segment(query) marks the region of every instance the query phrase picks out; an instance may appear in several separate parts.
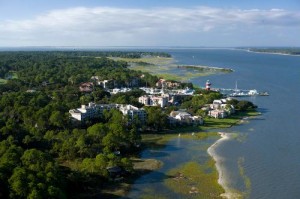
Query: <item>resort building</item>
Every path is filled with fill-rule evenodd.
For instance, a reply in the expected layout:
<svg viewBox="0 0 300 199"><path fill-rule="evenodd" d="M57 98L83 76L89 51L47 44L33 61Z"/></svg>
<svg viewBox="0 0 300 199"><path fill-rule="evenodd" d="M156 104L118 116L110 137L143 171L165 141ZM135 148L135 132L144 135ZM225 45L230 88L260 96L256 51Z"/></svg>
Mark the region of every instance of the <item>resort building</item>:
<svg viewBox="0 0 300 199"><path fill-rule="evenodd" d="M147 116L147 115L144 109L140 109L134 106L130 105L119 105L118 109L124 114L122 115L127 115L129 120L132 121L137 117L142 123L146 122Z"/></svg>
<svg viewBox="0 0 300 199"><path fill-rule="evenodd" d="M193 116L190 114L184 111L172 111L170 114L169 119L170 125L174 125L178 124L181 125L185 124L190 125L203 125L203 118L200 116Z"/></svg>
<svg viewBox="0 0 300 199"><path fill-rule="evenodd" d="M69 114L70 112L71 116L77 120L82 121L89 119L95 118L96 117L100 117L103 113L104 110L111 110L111 109L116 107L115 105L111 104L96 104L91 102L87 105L89 106L83 105L81 105L81 108L73 109L69 110Z"/></svg>
<svg viewBox="0 0 300 199"><path fill-rule="evenodd" d="M138 101L143 104L147 106L159 106L163 108L167 106L168 105L169 97L165 96L154 96L150 95L146 96L147 95L139 97Z"/></svg>
<svg viewBox="0 0 300 199"><path fill-rule="evenodd" d="M231 98L227 98L227 99L214 100L212 104L209 105L210 110L208 112L208 116L210 116L216 118L224 118L234 113L235 111L234 106L230 104L227 102L231 100Z"/></svg>
<svg viewBox="0 0 300 199"><path fill-rule="evenodd" d="M217 110L212 110L208 112L208 116L210 116L216 118L223 118L227 117L227 114L225 110L221 110L215 109Z"/></svg>
<svg viewBox="0 0 300 199"><path fill-rule="evenodd" d="M141 122L145 122L147 117L146 113L144 109L140 109L131 105L111 104L96 104L91 102L87 105L89 106L83 105L80 108L68 110L71 115L71 117L79 121L83 121L89 119L102 116L103 115L103 111L106 110L116 109L120 111L121 111L124 116L127 115L129 119L130 120L134 120L136 115L138 117Z"/></svg>

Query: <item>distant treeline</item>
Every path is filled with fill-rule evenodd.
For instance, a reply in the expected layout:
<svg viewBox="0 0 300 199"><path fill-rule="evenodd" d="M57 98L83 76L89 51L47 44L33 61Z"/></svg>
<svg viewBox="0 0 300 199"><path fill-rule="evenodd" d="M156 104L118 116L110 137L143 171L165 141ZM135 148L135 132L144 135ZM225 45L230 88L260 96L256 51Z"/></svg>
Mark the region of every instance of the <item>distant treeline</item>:
<svg viewBox="0 0 300 199"><path fill-rule="evenodd" d="M22 56L35 55L46 55L50 53L51 55L59 57L79 57L83 56L94 57L111 57L132 58L139 58L147 56L171 57L171 55L167 53L163 52L152 52L132 51L12 51L14 52L8 51L2 51L4 52L0 52L0 55L5 55L18 54Z"/></svg>
<svg viewBox="0 0 300 199"><path fill-rule="evenodd" d="M249 50L253 52L270 53L278 53L283 54L296 55L300 55L300 48L250 48Z"/></svg>

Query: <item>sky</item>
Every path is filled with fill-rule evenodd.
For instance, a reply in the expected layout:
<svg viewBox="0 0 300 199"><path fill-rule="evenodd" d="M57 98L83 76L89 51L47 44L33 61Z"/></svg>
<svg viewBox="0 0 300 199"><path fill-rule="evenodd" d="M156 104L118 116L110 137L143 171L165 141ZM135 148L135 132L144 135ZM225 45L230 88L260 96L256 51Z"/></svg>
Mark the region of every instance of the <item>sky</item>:
<svg viewBox="0 0 300 199"><path fill-rule="evenodd" d="M300 0L168 0L53 0L49 1L43 0L0 0L0 47L43 46L148 46L178 46L201 47L226 47L261 46L283 46L300 47Z"/></svg>

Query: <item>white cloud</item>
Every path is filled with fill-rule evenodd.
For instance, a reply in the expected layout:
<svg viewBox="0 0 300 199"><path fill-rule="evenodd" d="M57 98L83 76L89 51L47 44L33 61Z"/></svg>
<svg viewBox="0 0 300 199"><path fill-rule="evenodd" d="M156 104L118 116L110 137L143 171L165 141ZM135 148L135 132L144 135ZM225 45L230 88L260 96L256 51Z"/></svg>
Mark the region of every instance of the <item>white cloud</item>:
<svg viewBox="0 0 300 199"><path fill-rule="evenodd" d="M254 10L223 9L208 7L199 7L187 9L179 8L130 9L107 7L99 7L93 8L79 7L61 10L54 10L31 19L23 20L9 20L0 22L0 44L5 45L109 45L167 45L175 40L181 38L187 35L197 38L201 35L206 38L213 40L218 34L223 32L227 35L236 34L242 30L259 30L268 27L270 31L273 28L285 29L290 28L299 30L300 26L300 14L298 13L279 9L264 10L252 9ZM173 45L184 44L184 40ZM169 37L164 35L169 35L172 40L167 41ZM185 43L189 46L189 41ZM210 38L207 34L211 34Z"/></svg>

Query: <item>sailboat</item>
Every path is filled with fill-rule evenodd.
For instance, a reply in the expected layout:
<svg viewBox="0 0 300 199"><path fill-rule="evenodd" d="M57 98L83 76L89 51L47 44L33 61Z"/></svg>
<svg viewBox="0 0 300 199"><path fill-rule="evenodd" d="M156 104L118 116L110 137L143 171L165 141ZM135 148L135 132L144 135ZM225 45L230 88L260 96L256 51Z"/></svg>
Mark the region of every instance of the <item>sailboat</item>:
<svg viewBox="0 0 300 199"><path fill-rule="evenodd" d="M237 80L236 83L235 88L233 93L229 94L229 96L234 97L238 97L249 96L249 94L241 91L240 89L239 91L237 84Z"/></svg>

